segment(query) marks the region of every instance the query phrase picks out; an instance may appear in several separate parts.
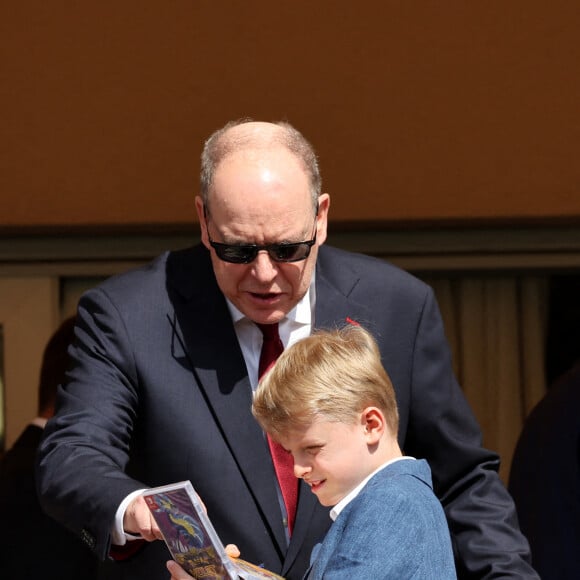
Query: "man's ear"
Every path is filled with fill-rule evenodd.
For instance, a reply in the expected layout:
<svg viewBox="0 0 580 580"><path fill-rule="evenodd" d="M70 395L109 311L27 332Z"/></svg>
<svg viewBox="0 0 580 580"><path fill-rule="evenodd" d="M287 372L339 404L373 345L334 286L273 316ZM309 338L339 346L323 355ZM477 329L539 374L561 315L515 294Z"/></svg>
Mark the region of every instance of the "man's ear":
<svg viewBox="0 0 580 580"><path fill-rule="evenodd" d="M206 216L204 212L204 205L201 196L196 196L195 200L195 204L200 226L200 230L201 240L204 245L209 249L210 248L209 241L207 234L207 229Z"/></svg>
<svg viewBox="0 0 580 580"><path fill-rule="evenodd" d="M386 428L386 423L385 418L381 410L376 407L366 407L361 414L361 423L365 431L365 436L367 440L367 443L372 444L377 443L384 433Z"/></svg>
<svg viewBox="0 0 580 580"><path fill-rule="evenodd" d="M317 244L321 245L327 240L327 236L328 213L330 205L330 197L328 193L324 193L319 196L318 201L317 230Z"/></svg>

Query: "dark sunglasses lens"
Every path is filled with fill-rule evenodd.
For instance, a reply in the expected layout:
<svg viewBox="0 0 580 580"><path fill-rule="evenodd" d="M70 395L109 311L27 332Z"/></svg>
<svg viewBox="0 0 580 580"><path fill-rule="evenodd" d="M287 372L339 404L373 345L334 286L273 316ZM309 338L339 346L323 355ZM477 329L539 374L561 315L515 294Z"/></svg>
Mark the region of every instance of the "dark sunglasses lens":
<svg viewBox="0 0 580 580"><path fill-rule="evenodd" d="M254 259L257 253L256 249L250 246L226 245L215 245L214 248L219 258L224 261L232 263L249 263Z"/></svg>
<svg viewBox="0 0 580 580"><path fill-rule="evenodd" d="M310 253L312 243L308 242L293 243L268 246L264 248L250 245L232 245L210 242L215 251L219 259L230 263L241 264L251 263L256 257L258 253L261 249L266 249L271 259L277 262L294 262L306 259Z"/></svg>
<svg viewBox="0 0 580 580"><path fill-rule="evenodd" d="M305 259L310 254L310 245L305 243L298 243L294 244L283 244L271 248L270 253L271 257L276 261L281 262L291 262Z"/></svg>

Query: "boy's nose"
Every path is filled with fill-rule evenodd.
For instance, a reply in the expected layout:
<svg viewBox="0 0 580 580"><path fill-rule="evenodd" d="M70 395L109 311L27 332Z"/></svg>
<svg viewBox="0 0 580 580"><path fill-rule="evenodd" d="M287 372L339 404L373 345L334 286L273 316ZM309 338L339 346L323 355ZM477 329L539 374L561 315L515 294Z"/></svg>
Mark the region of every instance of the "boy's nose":
<svg viewBox="0 0 580 580"><path fill-rule="evenodd" d="M296 463L294 465L294 473L295 477L299 478L303 478L305 475L309 473L310 469L310 468L303 466L300 465Z"/></svg>

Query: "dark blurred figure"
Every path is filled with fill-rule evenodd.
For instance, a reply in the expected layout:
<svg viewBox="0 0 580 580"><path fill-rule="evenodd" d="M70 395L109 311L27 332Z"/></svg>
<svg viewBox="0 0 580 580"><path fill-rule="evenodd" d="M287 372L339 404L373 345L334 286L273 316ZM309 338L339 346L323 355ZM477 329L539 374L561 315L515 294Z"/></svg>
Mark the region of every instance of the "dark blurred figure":
<svg viewBox="0 0 580 580"><path fill-rule="evenodd" d="M60 326L49 341L44 352L40 376L39 391L38 417L29 424L9 451L5 454L0 463L0 578L8 580L15 578L41 578L45 580L89 579L96 578L97 561L87 547L74 535L42 512L37 498L34 477L35 454L42 437L46 420L53 415L57 388L64 378L68 363L67 349L73 338L74 318L68 318Z"/></svg>
<svg viewBox="0 0 580 580"><path fill-rule="evenodd" d="M521 528L530 542L533 564L543 580L580 580L580 364L576 364L572 369L557 380L527 418L514 454L509 483L509 489L515 501Z"/></svg>

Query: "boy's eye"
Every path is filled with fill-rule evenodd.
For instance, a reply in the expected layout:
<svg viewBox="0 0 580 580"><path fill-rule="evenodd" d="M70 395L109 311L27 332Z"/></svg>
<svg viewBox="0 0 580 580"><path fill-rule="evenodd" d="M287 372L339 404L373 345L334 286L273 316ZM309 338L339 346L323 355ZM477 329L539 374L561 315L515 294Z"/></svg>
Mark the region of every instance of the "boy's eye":
<svg viewBox="0 0 580 580"><path fill-rule="evenodd" d="M314 456L322 449L322 446L314 446L306 449L306 451L309 455Z"/></svg>

